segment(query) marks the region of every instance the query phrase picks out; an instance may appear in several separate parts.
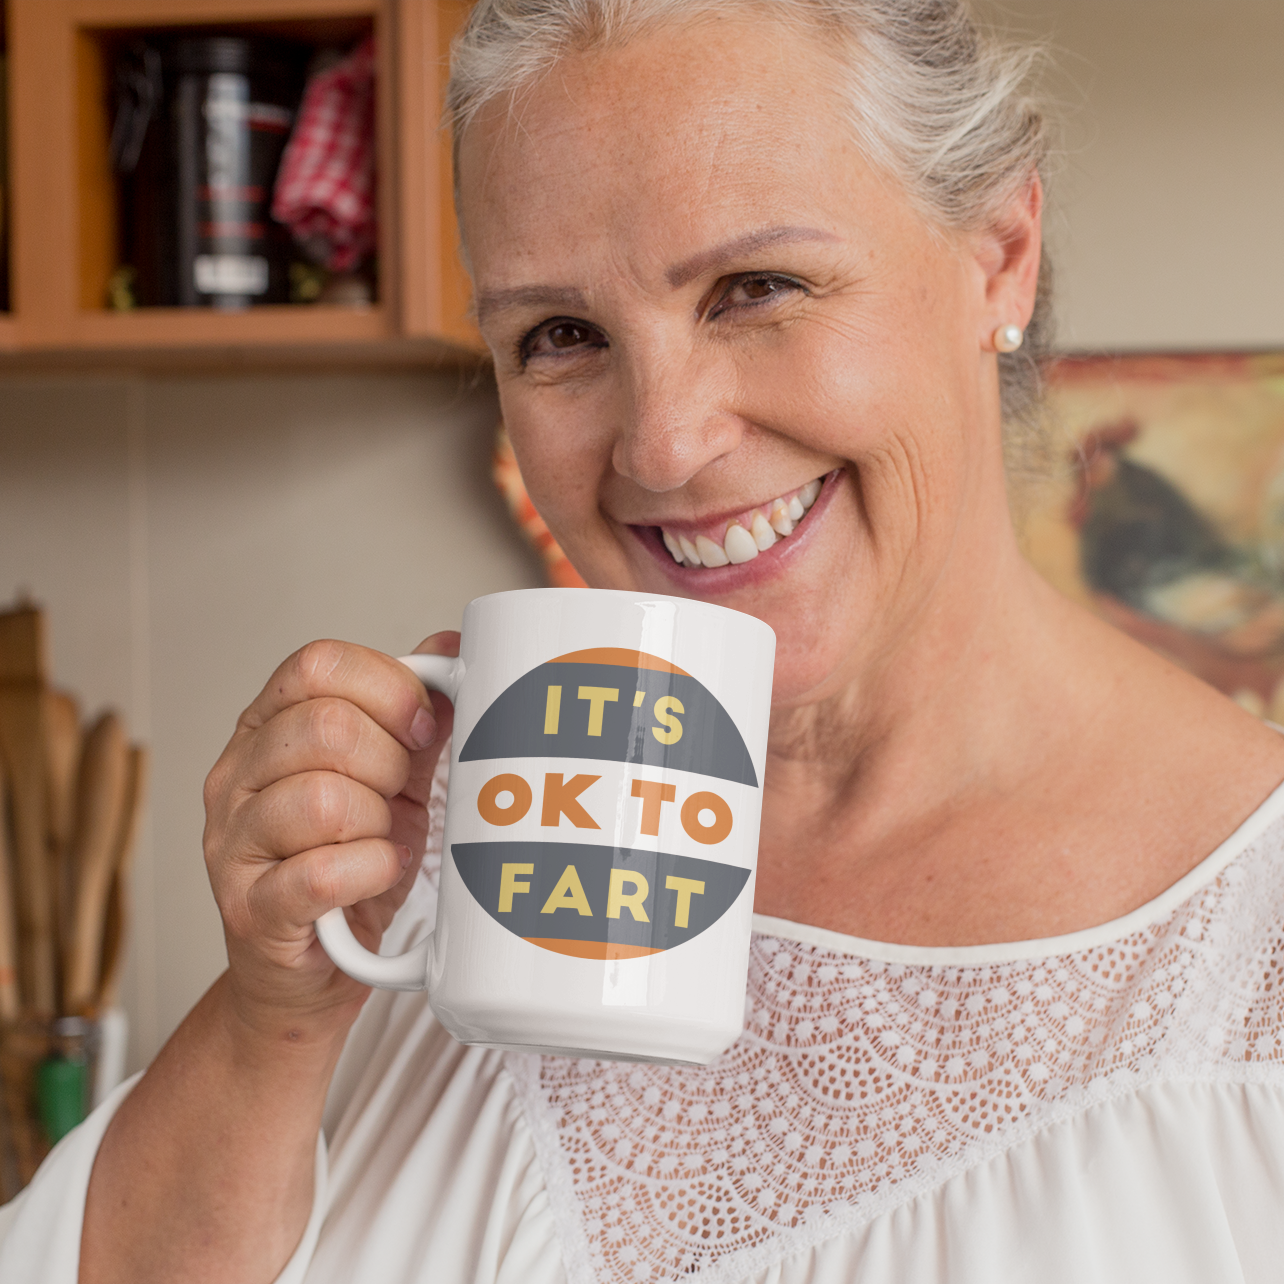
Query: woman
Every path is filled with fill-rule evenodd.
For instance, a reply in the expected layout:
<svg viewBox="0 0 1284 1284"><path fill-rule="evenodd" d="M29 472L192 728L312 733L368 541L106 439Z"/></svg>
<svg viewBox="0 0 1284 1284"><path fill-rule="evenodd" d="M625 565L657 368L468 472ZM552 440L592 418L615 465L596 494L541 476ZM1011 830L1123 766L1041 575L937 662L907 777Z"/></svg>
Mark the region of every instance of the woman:
<svg viewBox="0 0 1284 1284"><path fill-rule="evenodd" d="M1012 62L979 40L957 0L482 0L457 55L452 92L462 229L509 430L537 507L591 585L702 597L765 618L779 639L746 1036L707 1071L514 1056L455 1046L417 995L365 994L319 952L310 924L329 907L348 904L367 941L406 942L432 912L431 880L416 873L449 712L388 658L336 642L311 646L284 663L246 713L208 783L207 861L227 929L229 967L143 1078L56 1155L11 1219L4 1251L15 1277L72 1281L78 1261L82 1281L772 1281L1195 1281L1274 1278L1284 1241L1284 1100L1278 991L1284 742L1223 698L1052 594L1019 558L1007 510L1002 394L1020 399L1022 366L1007 358L1038 308L1042 133Z"/></svg>

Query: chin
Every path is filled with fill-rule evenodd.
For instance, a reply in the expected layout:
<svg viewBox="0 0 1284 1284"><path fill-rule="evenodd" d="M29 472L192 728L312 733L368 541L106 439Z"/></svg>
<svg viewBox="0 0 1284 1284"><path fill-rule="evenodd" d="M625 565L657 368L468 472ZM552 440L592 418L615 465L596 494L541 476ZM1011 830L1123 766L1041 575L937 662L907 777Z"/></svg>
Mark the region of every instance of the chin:
<svg viewBox="0 0 1284 1284"><path fill-rule="evenodd" d="M773 707L788 708L813 703L839 691L849 680L854 654L851 634L860 631L850 619L836 616L832 608L824 619L792 612L767 610L754 612L774 629L777 640L773 687Z"/></svg>

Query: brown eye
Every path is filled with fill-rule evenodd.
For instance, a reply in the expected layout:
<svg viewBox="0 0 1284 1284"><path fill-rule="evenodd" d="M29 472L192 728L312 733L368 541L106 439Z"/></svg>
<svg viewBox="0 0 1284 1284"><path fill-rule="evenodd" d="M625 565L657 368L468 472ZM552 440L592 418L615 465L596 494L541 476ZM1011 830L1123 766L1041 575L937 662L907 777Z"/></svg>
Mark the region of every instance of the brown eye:
<svg viewBox="0 0 1284 1284"><path fill-rule="evenodd" d="M720 299L712 309L711 316L734 313L737 308L755 308L767 303L774 304L778 300L803 289L798 283L786 277L774 275L755 275L734 278L726 286Z"/></svg>
<svg viewBox="0 0 1284 1284"><path fill-rule="evenodd" d="M518 358L523 368L531 358L572 356L578 359L581 355L609 346L602 332L588 323L570 318L557 318L544 323L525 336L518 345Z"/></svg>
<svg viewBox="0 0 1284 1284"><path fill-rule="evenodd" d="M563 349L570 348L589 341L591 336L587 328L575 322L563 322L551 328L547 333L548 340L551 346L557 349Z"/></svg>

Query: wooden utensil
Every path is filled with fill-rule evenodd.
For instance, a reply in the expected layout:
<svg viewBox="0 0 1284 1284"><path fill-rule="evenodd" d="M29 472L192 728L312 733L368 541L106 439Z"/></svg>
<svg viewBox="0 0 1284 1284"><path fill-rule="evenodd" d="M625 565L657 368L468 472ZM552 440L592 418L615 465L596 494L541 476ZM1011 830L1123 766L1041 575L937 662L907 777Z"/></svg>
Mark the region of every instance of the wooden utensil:
<svg viewBox="0 0 1284 1284"><path fill-rule="evenodd" d="M66 692L51 690L46 692L47 774L47 834L60 954L65 957L69 932L74 884L70 861L70 851L75 819L77 779L83 740L78 702Z"/></svg>
<svg viewBox="0 0 1284 1284"><path fill-rule="evenodd" d="M64 966L64 1010L72 1015L89 1011L97 994L105 910L126 807L130 773L130 752L120 717L109 711L100 718L86 738L77 791L77 818L71 853L75 884L69 946Z"/></svg>
<svg viewBox="0 0 1284 1284"><path fill-rule="evenodd" d="M3 770L0 768L0 1023L9 1024L17 1020L20 1010L20 996L17 974L17 926L14 901L14 883L10 853L7 796L7 788Z"/></svg>
<svg viewBox="0 0 1284 1284"><path fill-rule="evenodd" d="M143 746L133 745L130 751L129 774L125 812L114 859L114 868L104 920L102 950L96 1010L102 1013L118 1004L120 973L123 962L125 940L128 927L128 878L146 796L150 762L147 751Z"/></svg>
<svg viewBox="0 0 1284 1284"><path fill-rule="evenodd" d="M95 1006L97 1012L102 1013L119 1005L121 975L124 961L124 949L129 925L127 879L119 872L112 878L104 920L102 956L100 966L98 995Z"/></svg>
<svg viewBox="0 0 1284 1284"><path fill-rule="evenodd" d="M47 791L46 704L44 697L45 654L43 620L38 609L26 607L0 615L0 754L9 780L14 862L16 874L19 941L19 978L23 999L36 1016L53 1016L56 1000L56 948L53 895L46 832L48 813Z"/></svg>
<svg viewBox="0 0 1284 1284"><path fill-rule="evenodd" d="M75 822L77 778L83 745L83 737L78 702L71 694L51 689L46 696L47 747L49 788L49 833L53 841L62 848L69 847Z"/></svg>

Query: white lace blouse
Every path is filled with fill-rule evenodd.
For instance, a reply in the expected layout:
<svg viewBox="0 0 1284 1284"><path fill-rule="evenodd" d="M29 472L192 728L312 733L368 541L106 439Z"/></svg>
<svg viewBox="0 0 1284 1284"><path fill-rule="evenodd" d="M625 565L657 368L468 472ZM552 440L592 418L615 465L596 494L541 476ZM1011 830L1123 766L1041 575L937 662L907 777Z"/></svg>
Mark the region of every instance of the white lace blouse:
<svg viewBox="0 0 1284 1284"><path fill-rule="evenodd" d="M1060 939L961 949L921 949L875 943L761 918L752 950L746 1034L707 1070L505 1054L460 1046L438 1026L422 995L375 992L354 1027L329 1096L311 1222L280 1284L634 1284L643 1280L769 1284L1235 1284L1284 1278L1284 786L1224 844L1165 894L1123 919ZM53 1152L30 1189L0 1213L0 1280L74 1284L82 1204L97 1144L127 1085ZM391 931L388 949L400 949L433 921L435 889L425 875Z"/></svg>

